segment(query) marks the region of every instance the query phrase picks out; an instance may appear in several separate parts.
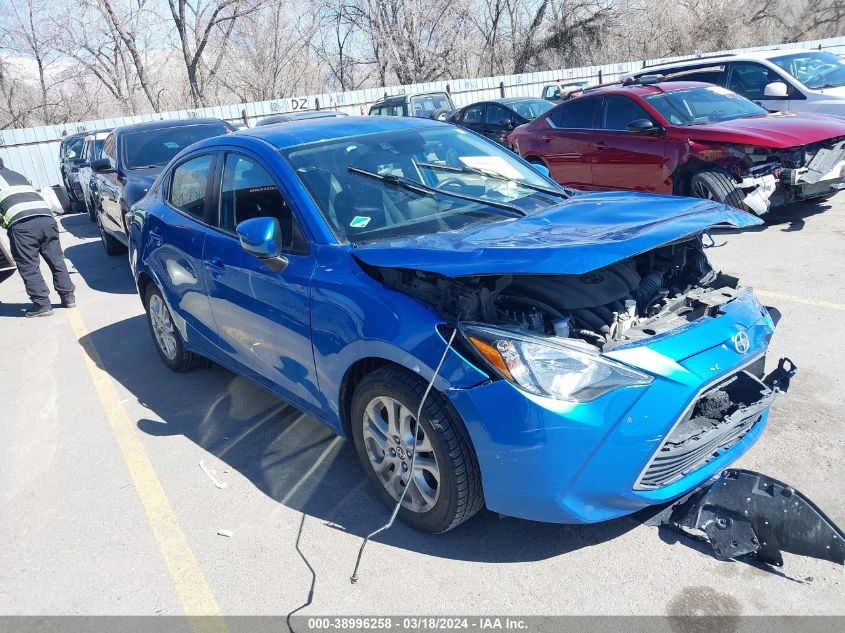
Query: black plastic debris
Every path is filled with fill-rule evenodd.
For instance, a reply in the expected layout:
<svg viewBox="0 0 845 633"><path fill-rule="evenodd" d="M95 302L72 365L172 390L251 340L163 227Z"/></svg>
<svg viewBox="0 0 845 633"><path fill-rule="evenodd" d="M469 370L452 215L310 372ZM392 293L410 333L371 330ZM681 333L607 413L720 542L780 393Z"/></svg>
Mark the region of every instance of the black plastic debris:
<svg viewBox="0 0 845 633"><path fill-rule="evenodd" d="M764 564L783 566L782 551L845 565L845 534L826 514L804 495L790 486L757 472L738 469L730 469L723 472L715 482L698 490L684 500L669 507L649 523L670 525L686 531L703 532L712 546L717 559L726 560L751 554Z"/></svg>

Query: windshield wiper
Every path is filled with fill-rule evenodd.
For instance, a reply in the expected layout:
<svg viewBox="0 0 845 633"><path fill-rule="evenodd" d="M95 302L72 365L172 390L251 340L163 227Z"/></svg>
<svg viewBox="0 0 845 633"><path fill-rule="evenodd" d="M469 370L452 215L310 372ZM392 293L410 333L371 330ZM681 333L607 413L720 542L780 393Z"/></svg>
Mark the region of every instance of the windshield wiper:
<svg viewBox="0 0 845 633"><path fill-rule="evenodd" d="M416 162L418 166L443 170L461 173L471 173L510 182L514 182L520 186L533 190L568 199L574 194L575 191L561 184L562 190L557 190L540 185L534 185L523 180L509 177L496 173L469 166L461 166L445 165L436 163L420 162Z"/></svg>
<svg viewBox="0 0 845 633"><path fill-rule="evenodd" d="M356 167L350 166L348 171L379 180L387 184L392 184L423 195L441 194L466 201L494 207L510 212L502 215L516 215L523 218L527 213L515 205L504 202L489 200L447 191L426 185L395 174L379 174Z"/></svg>

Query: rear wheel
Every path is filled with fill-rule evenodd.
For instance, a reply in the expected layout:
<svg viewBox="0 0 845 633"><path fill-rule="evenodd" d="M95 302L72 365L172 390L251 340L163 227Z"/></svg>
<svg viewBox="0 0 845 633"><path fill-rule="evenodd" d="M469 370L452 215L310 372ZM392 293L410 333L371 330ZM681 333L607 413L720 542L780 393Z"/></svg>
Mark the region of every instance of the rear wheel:
<svg viewBox="0 0 845 633"><path fill-rule="evenodd" d="M199 366L202 362L202 357L186 350L181 336L173 321L168 307L159 289L151 283L146 292L145 303L148 323L157 350L164 363L172 370L178 372L184 372Z"/></svg>
<svg viewBox="0 0 845 633"><path fill-rule="evenodd" d="M462 423L448 401L434 390L429 393L419 422L416 417L426 385L416 376L398 367L389 366L375 370L363 378L355 392L352 405L352 433L356 451L368 477L387 506L393 508L407 486L398 517L414 528L431 533L446 532L473 516L483 505L479 468Z"/></svg>
<svg viewBox="0 0 845 633"><path fill-rule="evenodd" d="M726 173L720 170L712 168L705 168L693 174L690 184L690 195L694 197L711 200L743 210L749 210L743 201L745 196L734 180Z"/></svg>

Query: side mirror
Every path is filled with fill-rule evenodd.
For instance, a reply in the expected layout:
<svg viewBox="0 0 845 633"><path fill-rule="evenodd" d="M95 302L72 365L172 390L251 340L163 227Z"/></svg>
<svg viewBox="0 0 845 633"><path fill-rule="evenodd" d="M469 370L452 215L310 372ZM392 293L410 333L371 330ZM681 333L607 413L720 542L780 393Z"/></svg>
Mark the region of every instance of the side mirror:
<svg viewBox="0 0 845 633"><path fill-rule="evenodd" d="M116 171L111 165L110 161L106 158L102 158L90 162L90 166L93 171L99 173L112 173Z"/></svg>
<svg viewBox="0 0 845 633"><path fill-rule="evenodd" d="M764 88L764 98L788 98L788 87L784 82L776 81L767 84Z"/></svg>
<svg viewBox="0 0 845 633"><path fill-rule="evenodd" d="M655 126L651 120L647 119L636 119L627 124L627 131L634 133L646 134L659 132L659 128Z"/></svg>
<svg viewBox="0 0 845 633"><path fill-rule="evenodd" d="M550 172L548 168L545 164L535 163L529 163L533 169L542 175L546 177L550 177Z"/></svg>
<svg viewBox="0 0 845 633"><path fill-rule="evenodd" d="M236 230L242 248L248 253L256 257L264 263L274 272L279 272L288 266L288 259L281 255L282 247L282 236L280 224L276 218L264 217L259 217L243 221L237 225Z"/></svg>

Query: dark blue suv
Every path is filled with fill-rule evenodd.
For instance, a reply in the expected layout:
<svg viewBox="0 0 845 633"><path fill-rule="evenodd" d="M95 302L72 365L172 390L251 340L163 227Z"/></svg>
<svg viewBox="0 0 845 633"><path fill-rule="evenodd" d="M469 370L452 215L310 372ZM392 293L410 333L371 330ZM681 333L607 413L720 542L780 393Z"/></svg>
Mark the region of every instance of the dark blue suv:
<svg viewBox="0 0 845 633"><path fill-rule="evenodd" d="M164 363L177 372L195 367L204 356L251 379L351 439L370 480L388 505L401 501L400 517L422 531L448 531L484 506L504 514L538 520L575 523L604 521L676 498L701 485L747 450L762 434L774 394L762 379L767 348L776 324L766 308L734 278L712 269L702 247L702 233L714 225L744 227L761 223L756 217L711 201L633 193L582 193L562 188L517 155L464 128L421 118L347 117L273 125L201 141L178 154L131 212L130 261L155 344Z"/></svg>

